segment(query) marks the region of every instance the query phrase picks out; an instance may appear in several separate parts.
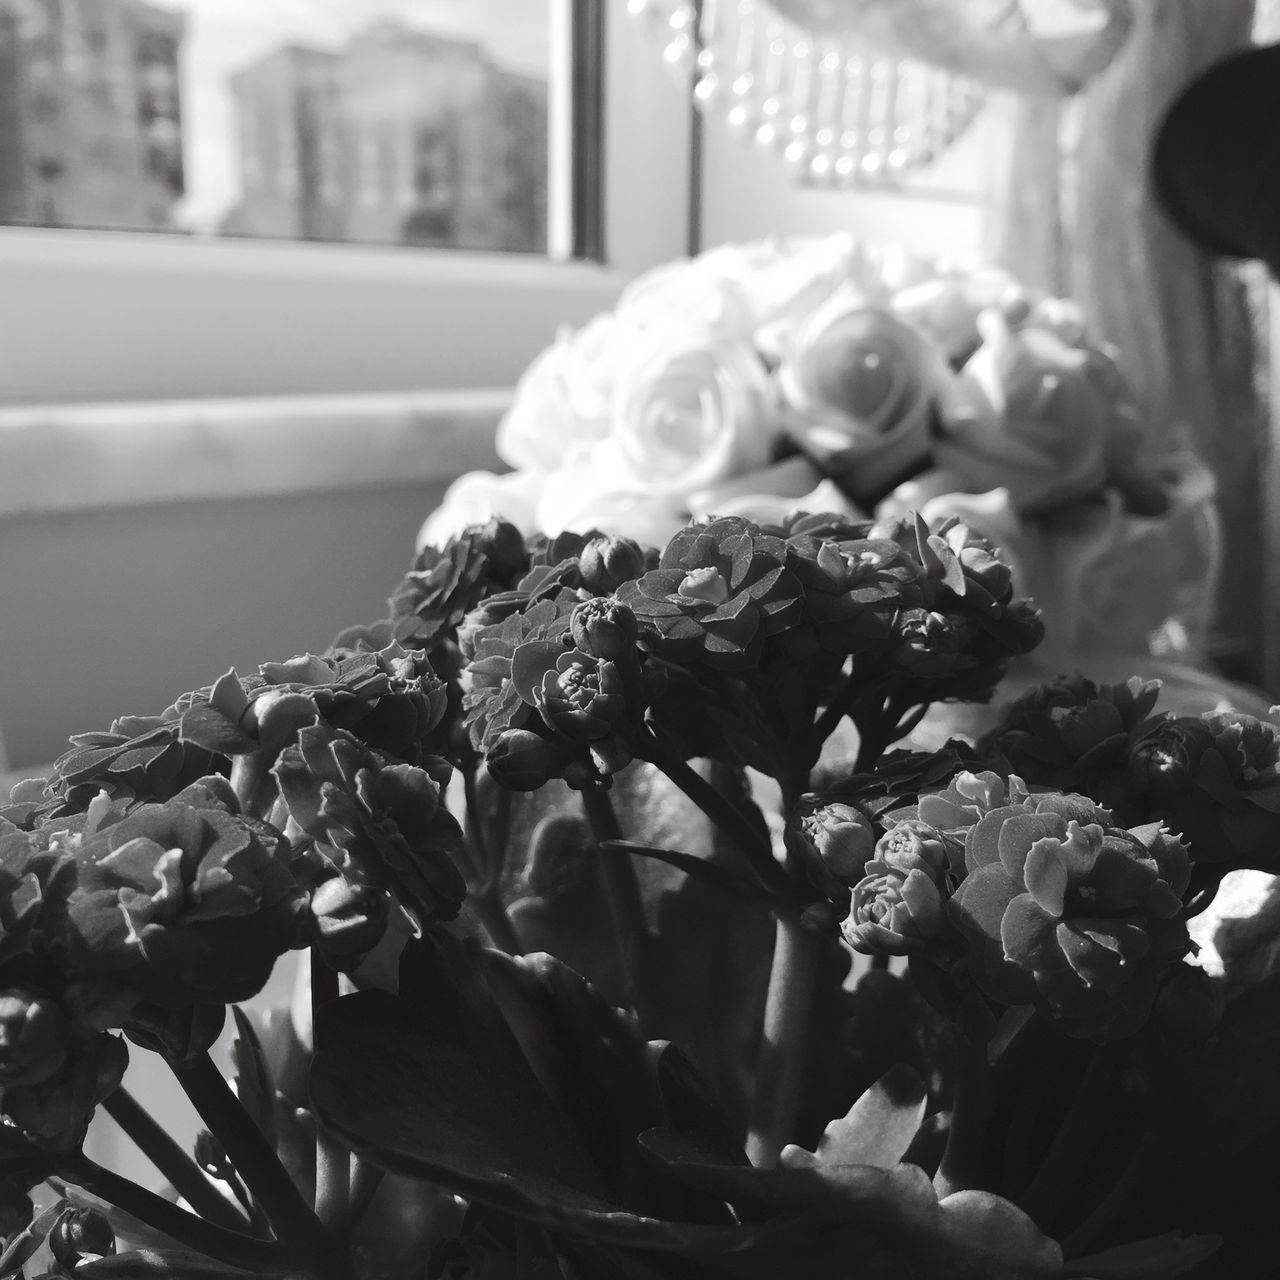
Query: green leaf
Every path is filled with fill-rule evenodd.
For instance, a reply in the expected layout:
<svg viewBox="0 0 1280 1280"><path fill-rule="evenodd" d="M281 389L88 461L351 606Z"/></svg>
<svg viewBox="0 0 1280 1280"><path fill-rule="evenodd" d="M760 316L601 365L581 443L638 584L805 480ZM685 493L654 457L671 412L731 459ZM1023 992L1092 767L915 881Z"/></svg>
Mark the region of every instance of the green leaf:
<svg viewBox="0 0 1280 1280"><path fill-rule="evenodd" d="M642 1143L690 1185L725 1196L739 1208L772 1215L803 1214L813 1221L811 1234L818 1237L820 1224L863 1231L889 1247L916 1269L908 1274L957 1280L1054 1280L1061 1275L1062 1259L1060 1246L1042 1234L1028 1216L1010 1202L986 1192L962 1191L938 1200L928 1175L916 1166L904 1164L889 1170L860 1165L828 1165L816 1162L804 1167L769 1169L727 1167L709 1160L706 1147L671 1132L652 1131L641 1136Z"/></svg>
<svg viewBox="0 0 1280 1280"><path fill-rule="evenodd" d="M59 1198L37 1215L27 1227L11 1239L0 1255L0 1280L5 1280L18 1274L27 1261L38 1251L56 1220L66 1206L66 1201Z"/></svg>
<svg viewBox="0 0 1280 1280"><path fill-rule="evenodd" d="M200 1255L184 1251L156 1250L141 1250L117 1255L77 1266L73 1275L94 1280L99 1277L114 1280L152 1280L157 1277L170 1277L174 1280L265 1280L259 1273L252 1273L214 1261Z"/></svg>
<svg viewBox="0 0 1280 1280"><path fill-rule="evenodd" d="M815 1154L818 1163L830 1165L859 1164L888 1169L898 1165L924 1120L926 1104L926 1086L918 1073L909 1066L898 1064L885 1073L874 1085L860 1096L845 1117L833 1121L826 1127Z"/></svg>
<svg viewBox="0 0 1280 1280"><path fill-rule="evenodd" d="M546 982L528 978L528 966L494 952L507 986L502 1000L520 1026L520 1043L490 1025L498 1007L454 940L441 941L441 962L413 977L408 1000L366 991L335 1001L320 1013L311 1082L311 1100L322 1123L368 1161L382 1168L439 1183L454 1192L556 1231L592 1238L602 1244L692 1253L738 1248L748 1238L737 1225L687 1223L653 1216L642 1208L653 1192L640 1173L639 1153L626 1152L623 1119L630 1107L652 1108L654 1090L618 1043L619 1025L600 1027L581 980L550 962L539 965ZM537 1076L563 1096L549 1097ZM524 1052L538 1063L536 1076ZM592 1133L592 1120L605 1126Z"/></svg>
<svg viewBox="0 0 1280 1280"><path fill-rule="evenodd" d="M236 1036L231 1047L238 1100L273 1147L276 1141L273 1103L276 1090L261 1042L253 1025L239 1006L231 1006L236 1026Z"/></svg>
<svg viewBox="0 0 1280 1280"><path fill-rule="evenodd" d="M1222 1244L1221 1237L1204 1235L1186 1235L1171 1233L1116 1247L1090 1256L1070 1259L1064 1274L1069 1277L1086 1277L1090 1280L1169 1280L1186 1273L1213 1254Z"/></svg>
<svg viewBox="0 0 1280 1280"><path fill-rule="evenodd" d="M707 858L676 850L662 849L629 840L612 840L601 843L602 850L650 858L670 865L713 887L743 900L767 905L774 902L774 897L760 885L734 873Z"/></svg>

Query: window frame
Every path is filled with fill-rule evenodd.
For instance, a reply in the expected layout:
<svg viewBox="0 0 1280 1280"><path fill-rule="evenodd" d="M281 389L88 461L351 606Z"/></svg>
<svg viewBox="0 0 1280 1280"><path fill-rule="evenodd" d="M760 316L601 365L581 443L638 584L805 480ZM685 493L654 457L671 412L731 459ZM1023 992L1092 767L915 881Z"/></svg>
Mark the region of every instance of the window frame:
<svg viewBox="0 0 1280 1280"><path fill-rule="evenodd" d="M468 251L187 237L176 234L0 227L0 405L272 395L383 392L437 388L509 386L562 324L578 324L611 305L624 283L640 271L680 255L685 249L690 116L687 88L669 74L644 31L617 7L605 22L606 0L551 0L555 47L600 53L600 111L595 129L579 114L575 163L561 150L553 162L600 186L599 217L594 226L582 207L552 214L552 248L561 259ZM561 134L574 97L590 99L588 82L561 74L559 101L550 105Z"/></svg>

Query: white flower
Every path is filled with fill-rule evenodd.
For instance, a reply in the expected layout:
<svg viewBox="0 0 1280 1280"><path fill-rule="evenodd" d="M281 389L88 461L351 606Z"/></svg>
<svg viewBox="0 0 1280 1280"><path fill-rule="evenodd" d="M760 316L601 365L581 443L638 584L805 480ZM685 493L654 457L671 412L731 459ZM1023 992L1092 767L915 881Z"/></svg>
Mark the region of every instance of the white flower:
<svg viewBox="0 0 1280 1280"><path fill-rule="evenodd" d="M563 330L553 344L540 353L518 381L513 402L497 429L497 449L500 457L512 467L549 471L557 467L573 444L604 438L609 431L611 391L616 365L628 349L632 332L612 314L601 314L577 331Z"/></svg>
<svg viewBox="0 0 1280 1280"><path fill-rule="evenodd" d="M678 326L648 334L637 345L634 362L619 373L612 402L611 450L603 453L610 467L621 467L632 489L657 494L682 494L757 468L769 461L780 430L769 414L767 373L750 345Z"/></svg>
<svg viewBox="0 0 1280 1280"><path fill-rule="evenodd" d="M800 448L863 503L876 500L893 481L917 468L929 454L931 406L950 377L938 352L921 333L883 307L870 305L858 290L846 286L795 327L776 378L788 415L787 430Z"/></svg>
<svg viewBox="0 0 1280 1280"><path fill-rule="evenodd" d="M422 525L417 538L418 549L428 545L439 546L468 527L485 523L494 516L500 516L514 524L527 536L538 530L536 508L544 482L541 472L516 472L500 475L482 471L465 473L451 484L441 504Z"/></svg>

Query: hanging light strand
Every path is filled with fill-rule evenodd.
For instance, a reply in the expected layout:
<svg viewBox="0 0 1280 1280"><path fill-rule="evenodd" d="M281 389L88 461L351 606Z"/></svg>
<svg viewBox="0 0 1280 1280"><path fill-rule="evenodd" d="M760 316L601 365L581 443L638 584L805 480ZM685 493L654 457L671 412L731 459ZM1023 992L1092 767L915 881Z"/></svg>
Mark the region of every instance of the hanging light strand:
<svg viewBox="0 0 1280 1280"><path fill-rule="evenodd" d="M627 12L650 27L662 41L663 61L680 77L691 76L694 101L701 110L722 115L736 134L783 156L802 182L833 187L891 187L900 185L913 173L934 163L971 125L986 102L986 90L978 82L918 63L889 57L854 41L817 40L769 9L763 0L703 0L701 11L687 0L627 0Z"/></svg>

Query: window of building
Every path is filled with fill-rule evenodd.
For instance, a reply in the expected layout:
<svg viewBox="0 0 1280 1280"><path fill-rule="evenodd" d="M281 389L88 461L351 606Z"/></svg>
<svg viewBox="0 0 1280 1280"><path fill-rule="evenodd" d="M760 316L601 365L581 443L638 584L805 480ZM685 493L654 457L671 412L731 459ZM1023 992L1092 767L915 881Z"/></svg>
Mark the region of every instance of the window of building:
<svg viewBox="0 0 1280 1280"><path fill-rule="evenodd" d="M10 224L42 221L32 118L63 121L54 138L40 138L43 150L56 146L69 180L67 197L58 205L61 225L186 233L390 244L402 243L409 183L410 151L405 142L423 128L458 131L479 117L494 135L520 128L520 140L491 136L483 148L453 146L468 171L452 189L447 248L547 252L552 0L366 0L346 5L324 0L67 0L53 8L0 0L12 23L20 85L0 120L5 149L31 155L32 165L1 176L0 206ZM139 163L120 165L113 184L76 181L82 121L110 105L109 83L118 83L132 133L121 138L122 152L132 146ZM363 152L351 168L356 189L346 191L329 149L308 143L346 122ZM59 58L63 66L83 45L93 53L94 77L60 75L52 86L37 68ZM269 152L254 149L255 120L267 113L274 120ZM522 169L514 187L523 193L523 206L509 199L512 181L492 159L497 155ZM499 107L518 93L519 119ZM157 138L164 136L163 161L157 162ZM157 181L170 198L148 187Z"/></svg>
<svg viewBox="0 0 1280 1280"><path fill-rule="evenodd" d="M90 218L81 202L91 184L58 176L81 153L60 143L59 121L85 119L85 112L62 109L37 138L5 125L7 107L32 84L25 37L1 45L0 108L0 338L10 358L0 362L0 404L510 386L562 324L580 324L611 304L629 276L683 253L688 243L691 112L687 85L657 58L643 31L607 0L105 0L59 0L44 7L49 51L62 47L55 19L75 8L112 7L110 55L128 54L117 73L120 162L91 185L116 201ZM474 72L486 38L507 90L484 111L414 113L421 89L380 70L383 98L361 100L361 112L338 113L342 85L360 80L344 53L366 36L377 46L376 15L423 29L430 12L440 15L437 45ZM460 218L474 182L463 139L487 154L486 182L510 156L542 158L497 182L483 222ZM223 31L220 79L192 79L197 33L216 17ZM513 40L535 28L541 22L545 69L516 61ZM396 125L394 179L387 202L377 123ZM292 117L297 190L284 191L281 122ZM31 0L0 0L0 37L36 10ZM129 35L125 13L169 23L142 40ZM265 67L288 92L256 93L248 85ZM119 186L125 171L143 174L144 197ZM495 121L511 127L501 146L484 133ZM60 73L44 81L55 95L69 92ZM239 111L237 93L256 109Z"/></svg>

